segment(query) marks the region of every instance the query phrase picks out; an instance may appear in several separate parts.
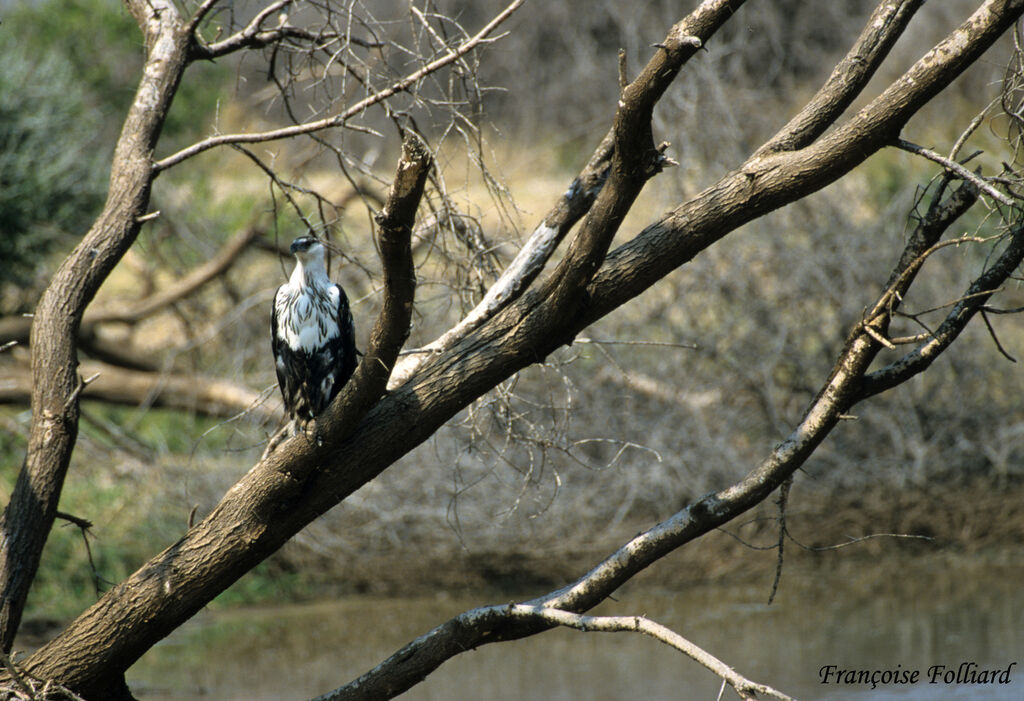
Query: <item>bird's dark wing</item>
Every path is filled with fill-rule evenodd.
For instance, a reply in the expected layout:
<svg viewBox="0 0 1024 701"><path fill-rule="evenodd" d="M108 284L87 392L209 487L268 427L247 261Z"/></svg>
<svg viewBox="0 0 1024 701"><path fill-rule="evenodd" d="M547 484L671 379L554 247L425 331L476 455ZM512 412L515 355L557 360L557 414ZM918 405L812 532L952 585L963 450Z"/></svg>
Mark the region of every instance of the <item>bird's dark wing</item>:
<svg viewBox="0 0 1024 701"><path fill-rule="evenodd" d="M336 381L339 390L348 381L354 372L357 361L357 353L355 345L355 334L354 323L347 297L343 289L338 285L339 294L338 313L339 336L338 341L339 368Z"/></svg>

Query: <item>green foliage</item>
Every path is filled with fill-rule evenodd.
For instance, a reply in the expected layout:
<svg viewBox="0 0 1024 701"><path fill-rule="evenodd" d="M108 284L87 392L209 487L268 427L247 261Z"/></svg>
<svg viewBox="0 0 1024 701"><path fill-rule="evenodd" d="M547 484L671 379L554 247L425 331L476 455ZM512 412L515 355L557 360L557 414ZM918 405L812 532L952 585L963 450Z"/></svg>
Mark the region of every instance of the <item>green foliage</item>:
<svg viewBox="0 0 1024 701"><path fill-rule="evenodd" d="M108 0L45 0L37 3L25 3L4 17L4 33L20 39L19 43L36 47L33 54L38 55L40 47L45 47L48 54L62 56L70 65L73 78L78 86L107 117L124 114L129 106L142 64L142 41L139 29L121 3ZM114 130L120 126L119 120L109 125Z"/></svg>
<svg viewBox="0 0 1024 701"><path fill-rule="evenodd" d="M4 67L0 74L0 257L5 263L0 269L0 283L11 282L23 284L41 255L45 253L62 232L73 231L87 225L94 217L101 203L103 180L101 163L94 139L99 119L95 110L90 108L69 61L59 53L31 51L6 31L0 34L0 52Z"/></svg>
<svg viewBox="0 0 1024 701"><path fill-rule="evenodd" d="M139 78L143 57L140 31L122 5L104 0L46 0L13 8L0 25L0 54L4 68L0 73L0 261L0 283L26 284L39 261L64 234L79 234L96 217L106 188L108 160ZM203 135L215 114L219 98L228 91L233 72L229 63L194 66L176 97L164 126L166 148Z"/></svg>

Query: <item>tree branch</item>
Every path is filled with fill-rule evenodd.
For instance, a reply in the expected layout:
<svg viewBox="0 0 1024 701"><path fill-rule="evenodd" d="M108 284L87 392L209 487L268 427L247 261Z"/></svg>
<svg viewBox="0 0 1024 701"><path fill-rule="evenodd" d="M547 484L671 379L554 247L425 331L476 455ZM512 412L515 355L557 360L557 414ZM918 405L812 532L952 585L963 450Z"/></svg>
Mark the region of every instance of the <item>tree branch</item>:
<svg viewBox="0 0 1024 701"><path fill-rule="evenodd" d="M266 393L255 392L247 387L216 377L132 370L97 362L86 361L81 364L80 372L86 376L98 375L97 379L85 386L81 398L137 407L145 405L191 411L218 417L230 417L240 414L250 414L269 422L277 422L283 415L279 407L266 406ZM0 379L0 404L28 404L31 398L32 380L29 369L10 368Z"/></svg>
<svg viewBox="0 0 1024 701"><path fill-rule="evenodd" d="M257 48L279 40L285 35L281 31L287 27L283 24L272 30L262 30L263 23L270 17L292 4L292 0L276 0L265 7L254 16L247 26L224 40L210 44L203 43L196 30L209 11L220 0L205 0L192 17L186 29L190 33L195 35L196 41L192 50L192 59L213 59L243 48Z"/></svg>
<svg viewBox="0 0 1024 701"><path fill-rule="evenodd" d="M812 143L849 107L871 79L924 0L889 0L879 4L869 19L856 42L843 59L835 67L824 85L784 127L755 152L753 159L781 151L796 151Z"/></svg>
<svg viewBox="0 0 1024 701"><path fill-rule="evenodd" d="M683 204L608 255L605 264L588 287L589 303L579 326L586 326L629 300L739 226L828 185L864 161L871 154L892 143L911 116L974 61L1024 13L1024 0L987 0L972 16L919 60L909 70L848 121L798 151L774 153L751 159L691 200Z"/></svg>
<svg viewBox="0 0 1024 701"><path fill-rule="evenodd" d="M85 311L79 327L78 340L81 348L102 360L123 367L141 370L157 371L159 365L151 356L143 357L118 343L112 343L101 338L96 332L98 324L114 322L134 324L193 294L211 281L227 272L260 233L253 227L240 232L230 240L208 261L154 294L134 304L115 303L105 308ZM9 341L28 344L34 317L18 316L0 319L0 342Z"/></svg>
<svg viewBox="0 0 1024 701"><path fill-rule="evenodd" d="M87 312L83 319L83 326L109 322L136 323L192 294L209 282L227 272L248 247L259 232L254 228L247 228L234 235L213 257L178 280L132 306L110 307Z"/></svg>
<svg viewBox="0 0 1024 701"><path fill-rule="evenodd" d="M957 162L936 152L900 138L895 141L895 146L902 150L922 156L943 166L946 170L971 183L976 187L1000 203L1010 207L1014 206L1014 201L1005 194L999 191L983 178Z"/></svg>
<svg viewBox="0 0 1024 701"><path fill-rule="evenodd" d="M974 281L963 297L947 315L944 321L928 340L896 361L866 376L859 391L860 398L866 398L895 387L928 368L935 359L956 339L976 313L982 310L989 299L1024 260L1024 226L1019 226L1011 233L1009 244L993 265Z"/></svg>
<svg viewBox="0 0 1024 701"><path fill-rule="evenodd" d="M402 358L395 368L388 389L398 387L411 377L428 356L448 349L512 302L531 284L542 271L550 257L569 231L590 208L606 180L613 150L613 132L609 132L603 139L583 169L536 228L518 253L499 278L487 291L483 298L458 324L431 343Z"/></svg>
<svg viewBox="0 0 1024 701"><path fill-rule="evenodd" d="M754 682L737 673L728 665L667 627L642 616L588 616L552 607L533 604L509 604L478 608L463 613L403 648L402 654L415 655L417 644L428 645L435 644L437 637L446 635L453 628L472 631L481 638L496 633L506 626L519 624L538 625L547 628L558 626L568 627L584 632L637 632L653 638L678 650L705 667L728 683L742 699L753 701L758 693L787 701L793 701L790 697L766 685ZM362 689L361 679L318 697L313 701L353 701L357 699L380 698Z"/></svg>

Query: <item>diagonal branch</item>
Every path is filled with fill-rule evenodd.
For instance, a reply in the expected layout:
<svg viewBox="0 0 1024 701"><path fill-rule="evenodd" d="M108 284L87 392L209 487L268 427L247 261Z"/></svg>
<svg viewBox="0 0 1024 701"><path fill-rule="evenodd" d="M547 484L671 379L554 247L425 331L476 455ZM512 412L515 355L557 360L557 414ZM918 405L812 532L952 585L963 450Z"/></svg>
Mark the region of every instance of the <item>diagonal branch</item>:
<svg viewBox="0 0 1024 701"><path fill-rule="evenodd" d="M232 237L213 257L178 280L132 306L113 307L87 312L83 319L83 326L109 322L136 323L190 295L231 268L236 261L260 232L254 228L247 228Z"/></svg>
<svg viewBox="0 0 1024 701"><path fill-rule="evenodd" d="M546 307L570 313L582 297L584 289L603 262L611 241L636 198L648 180L672 162L663 155L668 143L655 145L652 128L653 109L685 64L717 29L736 13L744 0L705 0L698 8L672 28L653 56L637 77L622 89L613 126L614 151L608 179L561 262L540 294L547 298Z"/></svg>
<svg viewBox="0 0 1024 701"><path fill-rule="evenodd" d="M965 180L970 182L979 189L1000 203L1010 207L1014 206L1014 201L1009 197L995 188L984 178L955 161L929 149L900 138L896 140L894 145L900 149L926 158L941 165L948 171Z"/></svg>
<svg viewBox="0 0 1024 701"><path fill-rule="evenodd" d="M906 122L943 87L949 84L1024 13L1024 0L987 0L979 9L852 118L798 151L773 153L753 158L607 255L607 260L588 287L589 306L580 322L584 327L637 295L739 226L828 185L863 162L868 156L892 143Z"/></svg>
<svg viewBox="0 0 1024 701"><path fill-rule="evenodd" d="M848 108L865 87L906 27L925 0L888 0L879 5L869 19L856 42L840 63L835 67L824 85L784 127L755 152L754 158L780 151L796 151L812 143Z"/></svg>
<svg viewBox="0 0 1024 701"><path fill-rule="evenodd" d="M735 672L730 666L665 626L643 616L588 616L548 606L529 604L508 604L477 608L463 613L415 641L429 644L433 638L446 635L453 628L482 631L484 635L498 631L504 626L517 624L538 625L548 628L559 626L568 627L584 632L636 632L649 636L678 650L716 674L732 687L742 699L753 701L761 694L785 701L793 701L790 697L766 685L754 682ZM318 697L313 701L355 701L359 699L380 698L363 690L358 680Z"/></svg>
<svg viewBox="0 0 1024 701"><path fill-rule="evenodd" d="M400 386L414 374L416 370L429 355L444 352L517 298L540 274L553 253L569 231L590 208L607 179L613 149L613 132L609 132L603 139L583 169L536 228L515 257L477 305L457 324L433 342L402 358L396 367L389 384L389 388Z"/></svg>

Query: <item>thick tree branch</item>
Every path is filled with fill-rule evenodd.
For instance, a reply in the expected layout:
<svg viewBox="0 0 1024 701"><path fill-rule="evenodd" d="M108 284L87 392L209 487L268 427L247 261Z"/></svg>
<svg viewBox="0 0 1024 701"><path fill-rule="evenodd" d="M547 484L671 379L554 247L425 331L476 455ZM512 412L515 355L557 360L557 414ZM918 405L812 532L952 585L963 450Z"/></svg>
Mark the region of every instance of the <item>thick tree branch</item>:
<svg viewBox="0 0 1024 701"><path fill-rule="evenodd" d="M536 228L515 257L477 305L456 325L436 340L401 359L393 372L388 388L395 388L409 379L428 356L448 349L517 298L540 274L553 253L569 231L590 208L606 180L613 151L613 132L608 132L583 169Z"/></svg>
<svg viewBox="0 0 1024 701"><path fill-rule="evenodd" d="M859 38L843 59L836 66L823 86L800 111L782 129L754 153L755 158L779 151L796 151L810 144L838 119L865 87L906 27L925 0L888 0L879 4L867 22Z"/></svg>
<svg viewBox="0 0 1024 701"><path fill-rule="evenodd" d="M383 209L374 217L378 227L378 243L384 275L384 303L370 336L369 348L357 371L354 384L358 387L368 386L361 402L346 395L327 419L336 431L334 417L348 416L350 426L354 424L353 418L362 416L367 408L383 394L400 351L408 337L412 316L416 278L411 249L411 236L416 214L433 161L427 146L418 135L410 131L404 139L402 155ZM358 403L363 409L355 413L352 406Z"/></svg>
<svg viewBox="0 0 1024 701"><path fill-rule="evenodd" d="M582 327L628 301L737 227L830 184L878 150L893 142L906 122L943 87L949 84L1024 13L1024 0L987 0L974 14L850 120L798 151L774 153L752 159L612 252L588 288L590 304L584 314Z"/></svg>
<svg viewBox="0 0 1024 701"><path fill-rule="evenodd" d="M693 13L673 27L652 58L636 78L623 89L613 127L614 151L608 179L546 288L540 293L549 297L546 306L564 313L576 305L586 285L602 263L611 241L643 186L668 163L663 153L668 144L655 145L651 123L654 107L687 61L722 24L732 17L744 0L705 0Z"/></svg>

